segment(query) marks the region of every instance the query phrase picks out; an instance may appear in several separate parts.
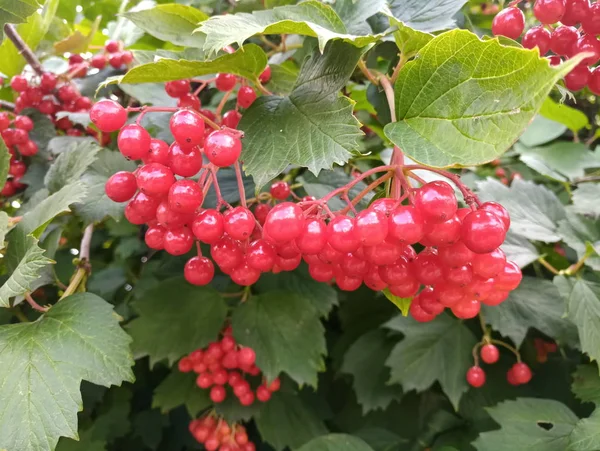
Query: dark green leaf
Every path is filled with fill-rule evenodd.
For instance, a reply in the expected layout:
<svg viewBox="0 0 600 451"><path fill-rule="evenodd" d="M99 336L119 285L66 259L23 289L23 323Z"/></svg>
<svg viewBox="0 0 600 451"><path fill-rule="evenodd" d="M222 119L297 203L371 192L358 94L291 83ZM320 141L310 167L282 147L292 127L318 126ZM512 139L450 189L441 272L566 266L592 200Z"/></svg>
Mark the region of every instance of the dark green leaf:
<svg viewBox="0 0 600 451"><path fill-rule="evenodd" d="M423 324L400 315L386 323L385 327L395 331L402 332L404 338L393 350L386 363L391 369L390 383L400 383L405 391L415 390L419 392L428 389L435 381L439 381L442 388L456 409L461 397L468 388L465 377L466 372L472 364L472 358L470 352L476 341L475 336L462 322L447 315L443 315L428 323Z"/></svg>
<svg viewBox="0 0 600 451"><path fill-rule="evenodd" d="M600 248L600 222L574 214L569 214L567 218L559 222L558 232L561 236L564 242L570 247L575 250L579 259L584 258L584 256L588 256L584 263L595 270L600 270L600 257L596 254ZM590 252L589 244L597 251L595 252Z"/></svg>
<svg viewBox="0 0 600 451"><path fill-rule="evenodd" d="M394 346L394 341L388 338L383 330L376 329L362 336L349 348L344 357L342 371L353 376L353 385L358 401L362 406L364 415L372 410L380 409L385 410L392 401L401 399L402 389L396 385L387 385L390 375L389 369L384 364Z"/></svg>
<svg viewBox="0 0 600 451"><path fill-rule="evenodd" d="M570 437L569 451L597 451L600 447L600 410L596 409L589 418L581 419L575 426Z"/></svg>
<svg viewBox="0 0 600 451"><path fill-rule="evenodd" d="M232 395L228 395L224 402L217 404L214 406L216 413L230 423L236 422L249 421L253 418L259 416L262 409L262 403L256 402L249 406L242 406L239 401L239 399Z"/></svg>
<svg viewBox="0 0 600 451"><path fill-rule="evenodd" d="M149 356L151 365L166 358L171 365L182 356L196 349L204 347L217 338L222 327L227 313L227 307L222 297L211 287L198 287L190 285L181 276L161 282L158 287L145 294L143 298L133 302L133 307L140 315L128 324L128 331L134 340L133 345L134 355L138 358ZM177 292L176 298L172 297Z"/></svg>
<svg viewBox="0 0 600 451"><path fill-rule="evenodd" d="M540 256L539 253L533 244L525 238L510 231L507 234L504 242L501 247L501 248L505 253L508 260L517 263L522 268L537 260Z"/></svg>
<svg viewBox="0 0 600 451"><path fill-rule="evenodd" d="M268 380L272 380L282 372L287 372L297 383L317 386L317 372L324 369L323 356L326 352L323 327L319 319L319 314L305 297L288 291L271 291L252 298L235 309L232 318L232 325L235 337L240 344L253 348L257 356L257 363Z"/></svg>
<svg viewBox="0 0 600 451"><path fill-rule="evenodd" d="M455 22L453 18L460 10L467 0L430 0L426 4L419 0L390 0L389 6L395 18L403 22L407 25L417 30L429 32L438 31L455 27Z"/></svg>
<svg viewBox="0 0 600 451"><path fill-rule="evenodd" d="M500 203L509 211L511 218L511 231L528 239L549 242L556 242L562 238L557 227L558 222L566 218L565 210L559 199L549 190L543 186L529 181L519 180L514 180L510 188L490 178L485 181L477 182L478 191L482 199L486 201L495 201Z"/></svg>
<svg viewBox="0 0 600 451"><path fill-rule="evenodd" d="M284 6L262 11L255 11L251 14L243 13L215 16L202 23L197 30L207 35L204 49L210 54L215 54L228 45L235 43L241 46L245 40L256 34L296 34L317 37L319 42L319 47L322 52L329 40L336 39L341 39L358 47L363 47L378 40L379 36L361 36L351 35L340 18L330 6L313 0L309 0L296 5Z"/></svg>
<svg viewBox="0 0 600 451"><path fill-rule="evenodd" d="M585 113L562 103L556 103L548 96L541 107L540 114L546 118L563 124L575 133L584 128L589 126L589 120Z"/></svg>
<svg viewBox="0 0 600 451"><path fill-rule="evenodd" d="M587 183L579 185L577 189L572 194L573 206L573 210L580 214L592 216L596 218L600 215L600 202L597 201L600 199L600 184Z"/></svg>
<svg viewBox="0 0 600 451"><path fill-rule="evenodd" d="M329 434L315 439L306 444L296 451L373 451L371 447L361 439L354 436L343 434Z"/></svg>
<svg viewBox="0 0 600 451"><path fill-rule="evenodd" d="M152 408L159 408L162 413L166 413L181 405L185 405L191 417L196 417L199 413L213 404L209 397L209 391L201 389L196 385L197 373L181 373L176 367L159 386L155 389L152 404Z"/></svg>
<svg viewBox="0 0 600 451"><path fill-rule="evenodd" d="M307 405L299 395L285 392L277 392L264 406L256 422L259 431L263 439L273 446L276 450L280 451L287 447L296 449L318 436L327 433L327 429L323 423L316 415L312 408Z"/></svg>
<svg viewBox="0 0 600 451"><path fill-rule="evenodd" d="M407 63L400 72L395 86L397 123L388 124L384 130L388 138L414 160L432 166L466 166L484 163L496 158L509 148L526 127L539 109L554 83L573 67L573 62L558 69L551 67L546 59L540 59L537 52L514 47L501 46L497 40L481 41L476 35L464 30L454 30L435 37L419 53L419 58Z"/></svg>
<svg viewBox="0 0 600 451"><path fill-rule="evenodd" d="M6 401L0 412L0 449L31 451L52 451L60 436L77 438L77 413L82 407L80 384L83 379L99 385L107 386L120 384L124 381L134 381L131 369L133 362L129 349L130 338L120 327L111 305L94 295L86 293L71 296L56 304L39 321L3 326L0 330L0 396Z"/></svg>
<svg viewBox="0 0 600 451"><path fill-rule="evenodd" d="M352 73L361 54L361 50L337 40L329 45L323 55L316 50L303 66L293 91L288 97L269 96L259 98L243 116L239 128L245 132L242 157L246 172L254 177L257 186L261 186L279 174L290 164L304 166L317 175L321 169L330 169L334 163L343 164L349 159L352 150L358 148L358 139L362 134L357 120L352 114L352 104L347 98L340 96L338 91L344 86Z"/></svg>
<svg viewBox="0 0 600 451"><path fill-rule="evenodd" d="M344 24L348 32L357 35L367 35L372 34L372 30L367 21L368 18L382 11L386 5L386 0L337 0L334 5L334 9Z"/></svg>
<svg viewBox="0 0 600 451"><path fill-rule="evenodd" d="M593 364L589 364L585 365L579 365L573 375L572 391L578 399L584 402L592 402L596 404L600 404L600 377L597 365Z"/></svg>
<svg viewBox="0 0 600 451"><path fill-rule="evenodd" d="M7 179L10 163L10 155L6 146L4 140L0 140L0 190L3 188Z"/></svg>
<svg viewBox="0 0 600 451"><path fill-rule="evenodd" d="M554 282L566 302L566 308L569 319L576 325L579 333L579 340L581 344L581 350L589 355L592 360L598 360L600 357L600 285L581 279L576 280L562 276L555 276Z"/></svg>
<svg viewBox="0 0 600 451"><path fill-rule="evenodd" d="M3 38L3 28L5 24L17 24L24 23L30 15L31 15L38 9L39 5L38 1L34 0L16 0L2 5L0 12L0 38Z"/></svg>
<svg viewBox="0 0 600 451"><path fill-rule="evenodd" d="M293 89L298 76L298 70L290 68L288 65L270 65L271 69L271 79L268 84L268 89L275 94L288 95Z"/></svg>
<svg viewBox="0 0 600 451"><path fill-rule="evenodd" d="M201 48L204 44L204 36L200 34L192 34L197 25L209 17L199 10L191 6L172 3L160 4L152 8L139 11L130 11L122 15L149 34L161 40L177 45L189 47L197 47Z"/></svg>
<svg viewBox="0 0 600 451"><path fill-rule="evenodd" d="M73 145L58 156L46 174L45 179L45 185L51 193L56 192L64 186L70 183L79 181L81 177L88 167L95 161L97 153L102 149L97 143L84 142Z"/></svg>
<svg viewBox="0 0 600 451"><path fill-rule="evenodd" d="M573 345L577 343L577 331L571 322L564 319L564 302L557 288L552 282L531 277L524 277L518 288L512 292L507 300L498 306L494 307L489 307L482 305L485 321L504 336L511 338L516 345L520 348L529 328L533 327L563 344Z"/></svg>
<svg viewBox="0 0 600 451"><path fill-rule="evenodd" d="M568 407L557 401L546 399L521 398L513 401L507 401L487 410L493 419L500 425L502 429L482 433L473 444L479 451L509 451L517 450L544 451L564 451L568 448L569 436L578 420Z"/></svg>

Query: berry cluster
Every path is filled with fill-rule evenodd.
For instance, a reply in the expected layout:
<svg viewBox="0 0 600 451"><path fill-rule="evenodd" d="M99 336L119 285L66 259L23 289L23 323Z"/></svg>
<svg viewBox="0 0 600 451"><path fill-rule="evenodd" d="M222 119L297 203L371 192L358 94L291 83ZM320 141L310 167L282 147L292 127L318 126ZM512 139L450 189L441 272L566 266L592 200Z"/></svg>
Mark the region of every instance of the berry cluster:
<svg viewBox="0 0 600 451"><path fill-rule="evenodd" d="M590 4L589 0L536 0L533 6L533 14L541 24L531 28L523 35L521 43L526 48L532 49L537 47L541 56L547 55L552 52L548 57L552 65L556 65L578 54L586 52L590 54L565 77L564 81L567 88L573 91L579 91L587 86L595 95L600 95L600 69L596 65L600 60L600 41L596 38L600 33L600 1ZM493 20L492 31L494 35L506 36L512 39L518 39L523 33L525 26L525 17L522 11L516 5L521 1L513 1L508 7L498 13Z"/></svg>
<svg viewBox="0 0 600 451"><path fill-rule="evenodd" d="M218 419L210 415L198 419L192 420L189 426L190 432L197 441L204 446L207 451L256 451L256 446L249 439L244 426L237 424L229 424L223 419Z"/></svg>
<svg viewBox="0 0 600 451"><path fill-rule="evenodd" d="M133 59L133 54L131 51L123 50L123 42L112 40L107 40L101 52L99 52L87 59L82 55L77 53L69 56L69 76L72 78L81 78L86 76L89 68L93 68L102 70L108 65L116 69L119 69L132 63Z"/></svg>
<svg viewBox="0 0 600 451"><path fill-rule="evenodd" d="M19 181L24 176L27 170L27 166L22 157L34 156L38 151L38 147L36 143L29 138L29 133L34 129L34 123L28 116L15 115L10 112L0 112L0 134L6 145L10 154L9 178L0 192L0 196L9 197L14 195L20 190L27 186Z"/></svg>
<svg viewBox="0 0 600 451"><path fill-rule="evenodd" d="M517 352L518 360L507 372L507 381L512 385L521 385L526 384L532 379L532 373L528 365L520 361L520 357ZM478 388L484 385L486 380L486 376L484 370L480 367L476 361L474 366L467 371L466 377L468 384L473 387ZM499 360L500 354L498 349L494 344L488 343L481 345L480 356L483 361L488 364L494 364Z"/></svg>
<svg viewBox="0 0 600 451"><path fill-rule="evenodd" d="M256 355L252 348L239 346L231 334L230 326L224 332L220 341L211 343L204 349L199 349L182 358L178 364L179 371L186 373L192 371L198 374L196 382L201 389L210 389L210 398L215 403L221 403L227 398L227 390L225 386L229 385L234 395L244 407L252 405L256 399L261 402L266 402L271 398L271 394L279 390L281 381L277 378L269 383L265 379L259 384L254 394L251 384L245 377L259 377L261 373L260 369L255 365Z"/></svg>

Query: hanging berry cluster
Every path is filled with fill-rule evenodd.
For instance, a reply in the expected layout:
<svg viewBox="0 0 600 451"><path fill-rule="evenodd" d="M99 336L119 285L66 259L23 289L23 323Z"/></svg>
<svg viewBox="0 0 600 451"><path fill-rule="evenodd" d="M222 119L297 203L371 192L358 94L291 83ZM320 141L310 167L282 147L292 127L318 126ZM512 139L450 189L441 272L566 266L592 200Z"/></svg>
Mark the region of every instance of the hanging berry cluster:
<svg viewBox="0 0 600 451"><path fill-rule="evenodd" d="M579 91L587 86L595 95L600 95L600 69L596 65L600 60L600 42L597 37L600 33L600 1L590 4L589 0L536 0L533 5L533 14L540 24L529 29L523 36L521 42L523 47L531 49L538 47L540 55L548 55L551 65L556 65L578 54L586 52L590 54L564 78L565 86L572 91ZM518 6L521 1L517 0L510 3L508 7L498 13L493 20L492 31L495 36L505 36L516 40L523 34L525 27L525 17L522 11Z"/></svg>
<svg viewBox="0 0 600 451"><path fill-rule="evenodd" d="M131 51L123 50L123 42L112 40L107 40L103 49L99 52L87 59L82 54L72 54L69 58L69 74L71 78L80 78L86 76L89 68L104 69L108 64L115 69L120 69L132 63L133 59L133 54Z"/></svg>
<svg viewBox="0 0 600 451"><path fill-rule="evenodd" d="M217 404L224 402L227 397L227 385L231 388L233 394L243 406L250 406L257 400L261 402L266 402L271 398L271 394L279 390L281 381L277 378L270 382L260 377L262 371L255 365L256 355L252 348L239 346L232 336L230 326L223 333L221 340L211 343L204 349L199 349L182 358L178 363L178 367L181 372L187 373L192 371L197 374L196 385L202 389L210 389L210 399ZM257 382L255 392L251 382Z"/></svg>
<svg viewBox="0 0 600 451"><path fill-rule="evenodd" d="M27 166L23 158L34 155L38 152L38 147L36 143L29 138L29 133L34 129L34 122L27 116L16 115L10 112L0 112L0 134L10 154L9 177L0 193L1 196L8 197L13 196L19 191L25 188L26 185L20 182L21 177L24 176L27 170Z"/></svg>
<svg viewBox="0 0 600 451"><path fill-rule="evenodd" d="M256 451L256 446L249 439L244 426L240 424L229 424L222 418L219 419L212 415L207 415L205 417L193 420L189 425L190 432L197 441L204 446L207 451Z"/></svg>
<svg viewBox="0 0 600 451"><path fill-rule="evenodd" d="M477 354L477 349L481 346L480 353L481 360L487 364L493 364L497 363L500 357L499 349L495 345L495 343L505 347L515 354L517 361L508 371L506 376L509 384L514 385L523 385L529 383L532 378L532 372L528 365L521 361L520 353L513 347L499 340L493 340L488 337L484 337L483 341L475 346L473 353L475 364L467 371L466 378L469 385L476 388L482 387L486 381L486 375L484 370L479 365Z"/></svg>

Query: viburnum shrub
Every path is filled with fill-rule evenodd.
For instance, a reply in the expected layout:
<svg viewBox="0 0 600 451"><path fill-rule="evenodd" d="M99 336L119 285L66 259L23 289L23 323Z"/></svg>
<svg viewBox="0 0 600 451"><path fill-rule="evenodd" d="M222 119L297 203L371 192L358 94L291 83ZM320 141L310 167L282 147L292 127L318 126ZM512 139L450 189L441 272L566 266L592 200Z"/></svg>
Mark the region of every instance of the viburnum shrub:
<svg viewBox="0 0 600 451"><path fill-rule="evenodd" d="M16 0L2 7L4 41L0 47L0 201L0 257L0 448L10 451L93 450L347 451L408 450L600 450L596 422L600 374L595 360L600 359L600 263L598 121L600 6L587 0L485 1L445 0L370 0L234 2L65 2Z"/></svg>

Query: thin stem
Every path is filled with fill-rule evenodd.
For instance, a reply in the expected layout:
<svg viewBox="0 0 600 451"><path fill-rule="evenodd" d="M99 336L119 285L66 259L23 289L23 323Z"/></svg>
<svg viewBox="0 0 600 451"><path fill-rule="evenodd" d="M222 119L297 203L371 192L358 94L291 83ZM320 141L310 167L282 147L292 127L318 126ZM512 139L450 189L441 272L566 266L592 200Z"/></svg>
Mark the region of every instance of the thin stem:
<svg viewBox="0 0 600 451"><path fill-rule="evenodd" d="M397 122L395 107L395 98L394 91L393 87L388 78L384 76L380 78L380 83L384 90L387 100L390 111L391 118L391 122Z"/></svg>
<svg viewBox="0 0 600 451"><path fill-rule="evenodd" d="M243 207L247 207L245 189L239 161L237 162L236 162L234 166L235 168L236 176L241 203Z"/></svg>
<svg viewBox="0 0 600 451"><path fill-rule="evenodd" d="M91 222L85 229L81 240L80 247L79 257L81 260L90 261L90 251L91 241L93 234L94 226Z"/></svg>
<svg viewBox="0 0 600 451"><path fill-rule="evenodd" d="M584 256L580 258L578 262L570 267L565 271L565 274L570 275L576 274L583 266L588 258L592 255L592 252L586 252Z"/></svg>
<svg viewBox="0 0 600 451"><path fill-rule="evenodd" d="M540 256L538 259L538 262L554 275L558 275L562 273L557 269L547 261L544 257Z"/></svg>
<svg viewBox="0 0 600 451"><path fill-rule="evenodd" d="M11 307L11 311L14 316L21 322L30 322L26 315L25 315L19 307L20 306L16 306L12 308Z"/></svg>
<svg viewBox="0 0 600 451"><path fill-rule="evenodd" d="M18 33L14 25L10 24L4 24L4 31L6 35L13 43L18 51L19 54L23 56L23 57L31 67L37 75L42 75L44 71L43 70L39 60L33 52L29 47L23 40Z"/></svg>
<svg viewBox="0 0 600 451"><path fill-rule="evenodd" d="M216 110L216 113L218 117L221 117L221 113L225 105L225 104L232 93L232 91L229 91L225 93L218 106Z"/></svg>
<svg viewBox="0 0 600 451"><path fill-rule="evenodd" d="M91 271L91 267L89 263L90 257L90 250L94 227L93 223L86 226L80 243L79 260L80 260L76 271L69 284L65 290L59 301L75 293L90 272Z"/></svg>
<svg viewBox="0 0 600 451"><path fill-rule="evenodd" d="M474 362L474 366L479 366L479 356L477 351L482 344L481 342L477 342L472 349L472 354Z"/></svg>
<svg viewBox="0 0 600 451"><path fill-rule="evenodd" d="M482 331L483 331L484 335L488 336L487 331L487 326L483 314L480 312L478 315L478 317Z"/></svg>
<svg viewBox="0 0 600 451"><path fill-rule="evenodd" d="M370 192L378 186L388 180L393 176L393 172L389 172L380 177L363 189L352 201L352 205L355 206ZM341 214L345 214L349 211L350 207L347 207L340 211Z"/></svg>
<svg viewBox="0 0 600 451"><path fill-rule="evenodd" d="M403 52L400 56L400 59L394 70L394 71L390 79L390 80L393 85L396 81L400 73L400 71L404 66L408 60L408 59Z"/></svg>
<svg viewBox="0 0 600 451"><path fill-rule="evenodd" d="M365 63L361 58L358 63L358 67L367 79L372 83L377 86L379 85L379 82L375 76L370 72Z"/></svg>
<svg viewBox="0 0 600 451"><path fill-rule="evenodd" d="M213 181L217 200L217 210L221 205L225 205L227 208L232 209L231 205L224 200L221 194L221 192L217 177L217 175L218 169L213 168L209 169L211 170L211 177Z"/></svg>
<svg viewBox="0 0 600 451"><path fill-rule="evenodd" d="M592 182L596 182L600 181L600 175L598 176L592 176L582 177L577 179L576 178L574 182L575 184Z"/></svg>
<svg viewBox="0 0 600 451"><path fill-rule="evenodd" d="M267 39L264 35L259 35L259 39L266 45L272 49L276 50L280 47L276 44Z"/></svg>
<svg viewBox="0 0 600 451"><path fill-rule="evenodd" d="M259 79L256 83L256 86L259 91L264 95L270 96L274 94L273 93L264 87L260 81Z"/></svg>
<svg viewBox="0 0 600 451"><path fill-rule="evenodd" d="M492 339L490 339L489 342L498 345L502 346L507 349L511 351L516 357L518 362L520 362L521 358L520 354L518 350L512 346L500 340Z"/></svg>
<svg viewBox="0 0 600 451"><path fill-rule="evenodd" d="M34 310L41 312L47 312L49 308L40 306L31 296L30 292L26 292L25 295L25 299Z"/></svg>

